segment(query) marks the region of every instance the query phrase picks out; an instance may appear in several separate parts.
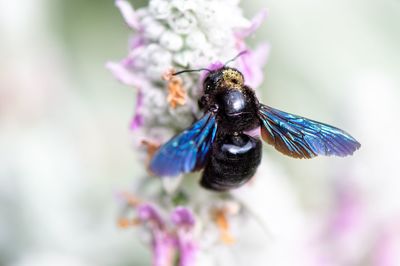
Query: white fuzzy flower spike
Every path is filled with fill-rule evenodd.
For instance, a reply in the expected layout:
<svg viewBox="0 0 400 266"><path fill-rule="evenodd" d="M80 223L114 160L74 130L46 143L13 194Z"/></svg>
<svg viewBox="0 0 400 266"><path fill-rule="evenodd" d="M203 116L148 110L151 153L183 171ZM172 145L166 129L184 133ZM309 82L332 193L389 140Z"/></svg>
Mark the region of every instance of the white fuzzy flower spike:
<svg viewBox="0 0 400 266"><path fill-rule="evenodd" d="M260 25L265 16L263 11L252 20L245 18L237 0L150 0L148 6L135 11L126 0L117 0L116 3L129 27L134 30L134 35L131 39L128 56L118 63L109 62L106 66L120 82L137 89L136 109L131 125L138 143L144 144L149 155L143 156L143 164L147 163L157 147L174 135L189 127L195 119L202 115L197 102L203 93L202 82L205 73L197 72L190 72L177 76L171 75L177 71L203 68L214 69L243 52L242 56L229 64L242 72L248 84L255 89L263 81L262 68L265 63L269 49L265 43L253 51L246 46L245 38L251 35ZM144 177L136 193L146 201L151 201L154 205L130 206L139 210L138 216L142 220L151 225L150 230L153 240L154 265L166 265L171 262L170 252L180 252L180 266L194 265L198 258L196 254L203 254L206 249L218 245L233 244L240 240L240 233L237 229L242 227L250 213L231 193L210 193L199 186L195 175L189 177L181 175L177 178L167 177L161 181L157 178ZM155 209L159 209L166 213L174 213L180 222L175 219L176 229L169 231L170 226ZM175 208L182 203L185 207ZM144 218L144 214L151 215Z"/></svg>

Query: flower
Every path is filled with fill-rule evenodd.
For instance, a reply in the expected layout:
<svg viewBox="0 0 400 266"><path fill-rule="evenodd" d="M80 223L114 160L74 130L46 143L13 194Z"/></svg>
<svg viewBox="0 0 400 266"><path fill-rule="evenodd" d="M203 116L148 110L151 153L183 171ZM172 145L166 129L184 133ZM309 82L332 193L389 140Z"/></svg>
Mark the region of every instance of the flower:
<svg viewBox="0 0 400 266"><path fill-rule="evenodd" d="M153 252L153 266L164 266L173 265L174 256L178 250L179 252L179 265L186 266L195 265L195 260L197 247L193 241L192 230L195 224L195 219L191 211L184 207L177 207L172 211L169 219L161 213L161 211L153 205L148 203L138 204L136 208L138 220L147 227L147 231L151 236L151 244Z"/></svg>
<svg viewBox="0 0 400 266"><path fill-rule="evenodd" d="M151 244L153 252L153 266L157 266L172 265L173 258L174 244L174 238L169 231L166 224L164 219L159 211L153 205L147 204L142 204L137 207L137 214L141 222L147 226L149 231L151 235Z"/></svg>
<svg viewBox="0 0 400 266"><path fill-rule="evenodd" d="M167 90L168 85L160 79L164 74L172 69L201 68L217 61L224 62L229 60L243 50L248 50L247 54L234 63L244 74L249 84L255 88L260 85L262 78L262 69L268 54L268 47L265 43L252 52L245 44L245 38L254 33L265 17L266 13L262 11L251 21L244 17L237 1L224 0L216 1L191 0L193 1L177 0L170 1L164 0L151 0L148 6L135 11L126 0L116 0L116 5L120 10L126 23L136 34L131 38L128 56L119 62L107 62L107 67L120 82L137 89L137 100L135 113L131 128L142 130L144 135L154 137L150 129L156 127L164 127L171 128L176 132L182 130L192 123L193 115L199 116L197 100L202 88L197 74L187 74L181 79L186 90L184 98L179 92L176 98L176 91Z"/></svg>
<svg viewBox="0 0 400 266"><path fill-rule="evenodd" d="M148 203L141 203L135 202L133 205L136 212L136 216L131 223L128 218L122 218L120 221L120 225L124 227L141 224L144 226L146 233L150 236L149 241L151 245L153 253L152 266L166 266L173 265L177 252L179 255L179 265L184 266L188 266L195 265L195 261L197 250L197 246L194 241L193 230L196 223L194 215L190 209L180 206L177 207L172 210L169 217L156 206L156 205Z"/></svg>
<svg viewBox="0 0 400 266"><path fill-rule="evenodd" d="M252 35L261 24L267 14L263 10L251 21L243 16L239 1L225 0L150 0L148 6L135 10L126 0L116 0L116 5L120 10L125 22L135 32L129 43L128 55L118 62L108 62L106 66L121 83L134 88L137 92L135 111L130 127L134 132L135 138L148 154L141 158L146 164L160 144L192 124L193 120L201 115L198 105L198 101L202 93L202 83L205 73L187 73L179 77L171 75L176 71L202 68L215 69L221 67L226 62L239 69L245 75L246 83L256 89L263 80L262 68L266 61L269 49L267 44L263 44L252 50L246 45L246 38ZM153 266L172 265L178 256L180 266L195 265L195 262L204 257L204 250L219 245L233 244L241 236L238 229L246 223L246 217L251 216L246 206L231 193L211 193L199 188L196 178L166 178L161 180L144 176L138 183L133 193L144 200L137 201L135 197L125 197L130 210L134 209L135 217L120 220L121 227L138 226L148 233L153 256ZM231 60L240 53L238 60Z"/></svg>

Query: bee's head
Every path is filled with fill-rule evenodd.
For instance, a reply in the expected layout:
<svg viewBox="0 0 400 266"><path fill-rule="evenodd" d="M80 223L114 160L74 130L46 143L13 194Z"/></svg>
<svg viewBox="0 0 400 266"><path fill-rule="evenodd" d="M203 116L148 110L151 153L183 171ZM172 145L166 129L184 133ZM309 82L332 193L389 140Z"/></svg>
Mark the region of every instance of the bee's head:
<svg viewBox="0 0 400 266"><path fill-rule="evenodd" d="M226 67L222 67L222 68L212 71L208 74L204 80L203 86L204 88L204 92L207 94L217 89L222 87L226 88L239 89L244 86L244 78L241 72L234 68Z"/></svg>

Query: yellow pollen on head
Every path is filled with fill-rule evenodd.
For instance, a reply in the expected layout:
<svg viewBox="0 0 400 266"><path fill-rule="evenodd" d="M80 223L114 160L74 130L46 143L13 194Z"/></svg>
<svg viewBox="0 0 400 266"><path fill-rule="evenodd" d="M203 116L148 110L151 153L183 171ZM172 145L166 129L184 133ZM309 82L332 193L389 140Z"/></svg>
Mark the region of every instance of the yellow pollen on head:
<svg viewBox="0 0 400 266"><path fill-rule="evenodd" d="M244 84L244 80L242 75L239 71L232 69L225 69L227 70L223 70L223 82L226 87L241 89Z"/></svg>

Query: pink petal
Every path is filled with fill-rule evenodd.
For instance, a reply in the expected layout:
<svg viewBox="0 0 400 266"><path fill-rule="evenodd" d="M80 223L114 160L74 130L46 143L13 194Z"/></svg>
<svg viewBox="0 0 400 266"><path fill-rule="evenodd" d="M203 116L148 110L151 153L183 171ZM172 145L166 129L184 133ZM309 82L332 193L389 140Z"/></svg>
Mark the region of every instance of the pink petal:
<svg viewBox="0 0 400 266"><path fill-rule="evenodd" d="M158 229L161 229L165 227L165 223L160 212L159 211L156 207L150 204L146 203L142 204L140 204L137 208L137 214L139 219L143 222L149 222Z"/></svg>
<svg viewBox="0 0 400 266"><path fill-rule="evenodd" d="M360 225L362 217L362 210L363 206L361 197L356 189L352 185L346 184L339 184L337 188L337 204L336 209L331 221L331 228L332 232L335 236L347 234L352 234L356 228Z"/></svg>
<svg viewBox="0 0 400 266"><path fill-rule="evenodd" d="M260 26L265 19L267 15L267 13L266 9L264 9L261 11L252 19L250 27L239 29L235 32L236 37L241 38L239 39L244 39L254 33Z"/></svg>
<svg viewBox="0 0 400 266"><path fill-rule="evenodd" d="M128 1L122 0L116 0L115 3L115 4L119 9L124 19L128 26L132 28L132 29L139 30L140 26L139 25L139 19L130 3Z"/></svg>
<svg viewBox="0 0 400 266"><path fill-rule="evenodd" d="M222 62L218 61L212 63L206 68L211 71L217 70L223 67L225 65Z"/></svg>
<svg viewBox="0 0 400 266"><path fill-rule="evenodd" d="M180 252L180 261L179 266L190 266L195 265L197 249L197 246L193 239L192 230L195 224L195 218L191 210L187 208L183 207L176 207L171 214L171 219L173 223L177 226L178 247Z"/></svg>
<svg viewBox="0 0 400 266"><path fill-rule="evenodd" d="M212 63L205 68L211 71L217 70L223 67L224 67L224 65L223 63L219 61L216 61ZM208 71L202 71L200 77L200 81L203 82L205 78L206 78L209 73Z"/></svg>
<svg viewBox="0 0 400 266"><path fill-rule="evenodd" d="M178 232L178 246L180 253L180 257L179 266L192 266L196 265L196 257L198 248L196 244L193 240L191 234L187 234L186 232Z"/></svg>
<svg viewBox="0 0 400 266"><path fill-rule="evenodd" d="M240 59L238 69L241 71L245 78L245 83L251 87L256 88L260 86L263 80L263 67L266 62L269 52L269 45L263 44L259 46L252 52L250 49L248 53L242 55L239 59ZM238 42L239 50L244 50L245 46L243 42Z"/></svg>
<svg viewBox="0 0 400 266"><path fill-rule="evenodd" d="M392 225L383 225L382 231L378 237L377 242L374 247L372 259L373 259L373 265L380 266L392 266L399 265L400 261L400 223Z"/></svg>
<svg viewBox="0 0 400 266"><path fill-rule="evenodd" d="M175 246L174 241L175 243L175 239L168 232L161 230L154 230L152 233L152 265L155 266L167 266L172 265Z"/></svg>
<svg viewBox="0 0 400 266"><path fill-rule="evenodd" d="M140 78L135 75L125 67L123 66L124 62L122 64L113 62L109 62L106 64L106 68L110 70L114 76L116 78L122 83L130 86L141 87L144 85L144 81Z"/></svg>
<svg viewBox="0 0 400 266"><path fill-rule="evenodd" d="M148 203L143 203L145 204L140 204L137 208L137 216L142 222L147 224L151 234L152 238L152 266L167 266L172 265L173 257L176 246L176 238L168 232L167 226L163 218L161 213L156 206Z"/></svg>
<svg viewBox="0 0 400 266"><path fill-rule="evenodd" d="M130 129L135 130L141 127L144 123L144 119L142 114L143 104L143 93L141 89L139 88L136 98L136 104L135 109L134 116L132 120L130 125Z"/></svg>
<svg viewBox="0 0 400 266"><path fill-rule="evenodd" d="M130 49L132 49L133 50L143 46L145 42L144 37L141 35L135 35L137 36L133 36L129 41L129 45Z"/></svg>
<svg viewBox="0 0 400 266"><path fill-rule="evenodd" d="M172 222L178 226L182 226L188 228L193 227L195 223L195 219L193 214L192 211L184 207L176 207L171 214L171 218Z"/></svg>
<svg viewBox="0 0 400 266"><path fill-rule="evenodd" d="M270 53L270 45L267 43L263 43L259 45L258 45L256 49L253 52L253 62L258 66L261 68L265 66L266 63Z"/></svg>

